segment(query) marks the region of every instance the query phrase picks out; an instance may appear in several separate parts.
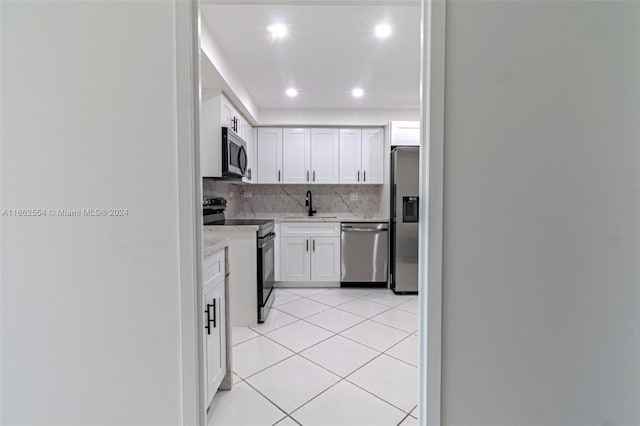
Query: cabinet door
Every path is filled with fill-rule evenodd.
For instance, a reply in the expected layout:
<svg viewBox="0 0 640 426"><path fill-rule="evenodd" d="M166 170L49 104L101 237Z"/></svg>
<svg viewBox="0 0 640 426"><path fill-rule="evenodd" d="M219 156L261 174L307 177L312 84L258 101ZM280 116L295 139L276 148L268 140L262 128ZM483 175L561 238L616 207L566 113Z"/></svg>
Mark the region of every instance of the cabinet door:
<svg viewBox="0 0 640 426"><path fill-rule="evenodd" d="M243 116L241 115L236 111L236 115L235 117L237 120L237 127L236 132L240 137L244 139L245 138L244 133L245 120Z"/></svg>
<svg viewBox="0 0 640 426"><path fill-rule="evenodd" d="M314 237L311 242L311 281L329 282L340 281L340 237Z"/></svg>
<svg viewBox="0 0 640 426"><path fill-rule="evenodd" d="M361 129L340 129L339 138L339 182L342 184L352 184L361 182L361 143L362 133Z"/></svg>
<svg viewBox="0 0 640 426"><path fill-rule="evenodd" d="M309 238L291 237L283 237L281 240L280 259L281 257L280 275L281 281L290 281L305 282L310 280L310 248L311 242Z"/></svg>
<svg viewBox="0 0 640 426"><path fill-rule="evenodd" d="M283 131L283 162L282 166L283 182L293 184L302 183L306 183L310 181L311 144L311 136L309 128L285 128Z"/></svg>
<svg viewBox="0 0 640 426"><path fill-rule="evenodd" d="M226 343L225 320L225 286L223 281L204 295L203 314L204 312L204 325L209 327L204 329L204 338L206 386L206 400L207 408L210 404L226 373Z"/></svg>
<svg viewBox="0 0 640 426"><path fill-rule="evenodd" d="M311 181L314 183L339 183L339 133L338 129L322 128L314 128L311 132Z"/></svg>
<svg viewBox="0 0 640 426"><path fill-rule="evenodd" d="M258 168L258 183L282 183L282 128L258 128L257 150Z"/></svg>
<svg viewBox="0 0 640 426"><path fill-rule="evenodd" d="M362 177L361 182L367 184L383 184L384 149L384 132L383 128L362 129Z"/></svg>
<svg viewBox="0 0 640 426"><path fill-rule="evenodd" d="M221 127L227 127L233 129L233 125L232 121L234 114L235 109L228 99L221 95Z"/></svg>
<svg viewBox="0 0 640 426"><path fill-rule="evenodd" d="M244 123L244 119L242 116L229 100L225 96L221 96L221 122L223 127L227 127L231 129L241 137L244 137L244 128L243 130Z"/></svg>
<svg viewBox="0 0 640 426"><path fill-rule="evenodd" d="M420 121L393 121L391 124L391 146L420 146Z"/></svg>

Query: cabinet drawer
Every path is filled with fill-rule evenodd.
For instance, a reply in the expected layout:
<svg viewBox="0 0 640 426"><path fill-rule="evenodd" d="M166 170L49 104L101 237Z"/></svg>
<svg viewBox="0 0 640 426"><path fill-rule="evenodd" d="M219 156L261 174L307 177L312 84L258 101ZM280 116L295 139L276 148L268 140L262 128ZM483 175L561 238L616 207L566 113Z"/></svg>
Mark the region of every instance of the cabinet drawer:
<svg viewBox="0 0 640 426"><path fill-rule="evenodd" d="M340 222L319 223L299 222L283 222L281 225L281 235L285 237L289 236L293 237L306 236L340 236Z"/></svg>
<svg viewBox="0 0 640 426"><path fill-rule="evenodd" d="M203 264L203 271L202 282L206 284L207 282L212 281L223 280L226 272L225 257L225 250L223 249L205 258Z"/></svg>

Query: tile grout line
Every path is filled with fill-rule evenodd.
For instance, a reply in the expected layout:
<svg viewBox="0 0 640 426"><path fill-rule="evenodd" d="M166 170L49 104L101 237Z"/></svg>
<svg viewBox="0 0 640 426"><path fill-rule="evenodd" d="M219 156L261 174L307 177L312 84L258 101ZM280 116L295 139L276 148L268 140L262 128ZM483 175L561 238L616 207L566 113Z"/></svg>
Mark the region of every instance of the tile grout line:
<svg viewBox="0 0 640 426"><path fill-rule="evenodd" d="M332 333L332 335L298 351L296 351L278 342L266 334L281 328L297 323L295 322L304 321L314 326L318 326L303 319L301 319L272 330L264 334L257 332L259 335L247 340L247 341L252 340L258 337L262 336L284 348L294 353L294 354L246 377L247 379L268 369L296 355L298 355L333 374L339 377L344 378L338 374L317 363L301 354L301 353L330 339L336 336L339 336L371 350L378 352L378 354L372 360L376 358L381 354L385 354L395 359L398 359L391 355L386 354L386 352L395 346L413 335L414 334L409 334L393 345L381 352L379 349L370 347L347 336L340 334L367 321L373 321L369 318L366 319L343 330L338 333L332 331L324 328L322 329ZM413 365L402 360L397 360L414 367ZM369 362L351 372L349 375L361 368Z"/></svg>
<svg viewBox="0 0 640 426"><path fill-rule="evenodd" d="M409 417L411 416L408 413L406 416L401 419L401 421L395 426L401 426L404 421Z"/></svg>
<svg viewBox="0 0 640 426"><path fill-rule="evenodd" d="M335 336L334 335L320 341L313 345L306 348L299 352L295 352L292 356L286 358L248 377L249 378L262 372L274 366L291 358L296 355L300 356L304 359L340 378L337 382L332 385L310 400L306 402L291 413L296 411L300 408L319 395L343 380L357 387L399 410L406 413L406 411L368 390L363 388L359 385L348 380L348 377L372 362L386 353L377 350L378 354L361 366L357 368L345 376L344 377L313 361L308 359L300 353ZM358 342L354 342L366 347L369 348L369 347ZM291 349L281 344L280 345L291 351ZM399 360L398 360L413 367L412 365ZM263 336L271 340L268 336ZM274 341L275 343L279 343Z"/></svg>
<svg viewBox="0 0 640 426"><path fill-rule="evenodd" d="M344 381L373 396L383 402L397 409L406 415L402 418L398 425L402 423L409 416L411 411L417 407L417 405L411 408L411 410L407 411L399 407L355 383L354 383L346 378L350 376L384 354L385 353L379 353L379 354L355 370L343 377L321 366L310 360L307 360L340 378L339 380L305 402L289 413L270 399L245 379L238 375L242 382L244 382L286 415L287 416L300 425L302 425L291 415L321 395L341 382ZM290 357L282 360L268 368L272 367L298 354L298 352ZM249 378L265 370L266 368L248 377ZM279 424L285 418L278 420Z"/></svg>
<svg viewBox="0 0 640 426"><path fill-rule="evenodd" d="M249 326L246 328L248 328L258 334L258 335L232 345L232 347L239 345L248 341L254 339L260 335L265 335L269 333L293 324L299 321L303 321L311 325L322 328L323 329L335 333L334 331L317 324L308 321L308 318L324 312L326 312L332 309L337 309L343 312L360 317L363 320L337 333L337 335L366 321L371 321L384 326L413 335L417 330L408 331L394 326L377 321L373 318L384 313L388 312L393 309L398 309L395 307L391 307L388 309L372 316L373 317L362 317L361 315L338 308L338 306L333 306L303 318L298 317L294 315L276 308L277 310L297 319L297 320L280 326L263 333L263 332L256 330ZM403 312L410 313L411 312L401 311ZM388 306L387 304L382 306Z"/></svg>
<svg viewBox="0 0 640 426"><path fill-rule="evenodd" d="M416 404L410 412L409 415L417 420L417 415L415 416L414 417L411 413L415 410L417 409L418 405Z"/></svg>
<svg viewBox="0 0 640 426"><path fill-rule="evenodd" d="M393 355L388 353L388 351L389 351L403 342L411 338L415 334L410 334L410 335L404 338L390 347L384 351L382 353L404 363L412 366L418 368L418 366L412 364L397 357Z"/></svg>
<svg viewBox="0 0 640 426"><path fill-rule="evenodd" d="M264 333L249 327L256 335L233 346L237 346L261 336L294 353L293 354L244 378L236 373L241 382L244 382L284 413L286 416L278 421L279 423L286 418L300 424L291 414L299 410L310 402L338 384L344 381L364 391L385 403L407 414L398 424L406 420L410 413L417 405L407 412L379 396L346 379L383 355L385 355L415 368L413 365L386 353L399 344L412 337L416 331L409 333L404 330L371 319L376 316L394 309L413 314L398 308L402 304L394 306L390 306L367 299L372 293L365 294L332 306L326 303L310 298L312 296L332 290L324 290L309 296L303 296L290 292L299 298L278 306L282 306L304 299L327 306L328 308L303 318L298 317L275 307L274 308L296 319L292 322L272 329ZM340 379L289 413L277 405L246 380L274 366L294 357L298 355L303 359L317 366ZM349 373L345 376L338 374L302 355L303 352L336 336L339 336L366 348L373 350L377 353L373 358ZM267 334L301 321L332 333L328 337L298 351L293 350L271 338ZM368 321L409 334L383 351L371 347L340 334ZM359 317L363 320L338 332L333 331L308 321L307 318L330 310L335 309ZM388 308L370 317L364 317L337 307L355 301L364 299Z"/></svg>
<svg viewBox="0 0 640 426"><path fill-rule="evenodd" d="M266 396L250 383L243 379L242 381L264 398L270 403L285 414L285 417L289 417L288 413L273 401ZM276 424L283 420L285 418L282 418L278 420Z"/></svg>

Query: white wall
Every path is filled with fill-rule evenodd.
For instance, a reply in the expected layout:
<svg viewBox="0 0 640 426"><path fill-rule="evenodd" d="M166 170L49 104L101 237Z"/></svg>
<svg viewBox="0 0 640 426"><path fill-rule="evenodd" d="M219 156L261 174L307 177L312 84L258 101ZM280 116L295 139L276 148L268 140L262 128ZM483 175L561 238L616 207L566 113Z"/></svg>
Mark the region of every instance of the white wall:
<svg viewBox="0 0 640 426"><path fill-rule="evenodd" d="M443 367L442 420L445 425L614 425L640 425L640 2L494 2L452 1L447 4L446 52L444 202Z"/></svg>
<svg viewBox="0 0 640 426"><path fill-rule="evenodd" d="M1 300L1 424L116 425L120 424L173 425L181 423L177 187L176 82L174 2L1 2L2 73L1 182L1 208L126 208L128 217L2 217Z"/></svg>
<svg viewBox="0 0 640 426"><path fill-rule="evenodd" d="M200 29L201 64L202 84L204 88L215 89L221 89L234 105L252 124L256 124L258 117L258 109L244 84L238 76L230 62L227 59L222 49L212 34L205 21L201 19Z"/></svg>

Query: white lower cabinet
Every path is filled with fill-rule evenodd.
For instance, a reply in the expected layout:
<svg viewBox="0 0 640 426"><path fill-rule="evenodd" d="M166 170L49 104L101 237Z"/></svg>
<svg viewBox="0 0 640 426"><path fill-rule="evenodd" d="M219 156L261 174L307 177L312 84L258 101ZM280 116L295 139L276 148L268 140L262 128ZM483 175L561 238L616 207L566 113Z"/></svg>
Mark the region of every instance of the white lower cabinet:
<svg viewBox="0 0 640 426"><path fill-rule="evenodd" d="M280 255L280 280L284 282L336 282L340 280L340 228L339 223L322 223L288 222L281 224Z"/></svg>
<svg viewBox="0 0 640 426"><path fill-rule="evenodd" d="M340 237L311 237L311 281L318 282L331 282L340 280Z"/></svg>
<svg viewBox="0 0 640 426"><path fill-rule="evenodd" d="M227 372L226 345L226 317L225 306L226 302L225 287L225 274L226 270L225 259L225 251L223 250L205 259L203 277L203 302L202 306L203 318L203 338L205 389L206 407L209 407Z"/></svg>
<svg viewBox="0 0 640 426"><path fill-rule="evenodd" d="M295 237L283 237L281 240L281 248L280 252L281 258L281 268L280 275L281 281L300 281L302 282L310 280L310 271L309 238Z"/></svg>

